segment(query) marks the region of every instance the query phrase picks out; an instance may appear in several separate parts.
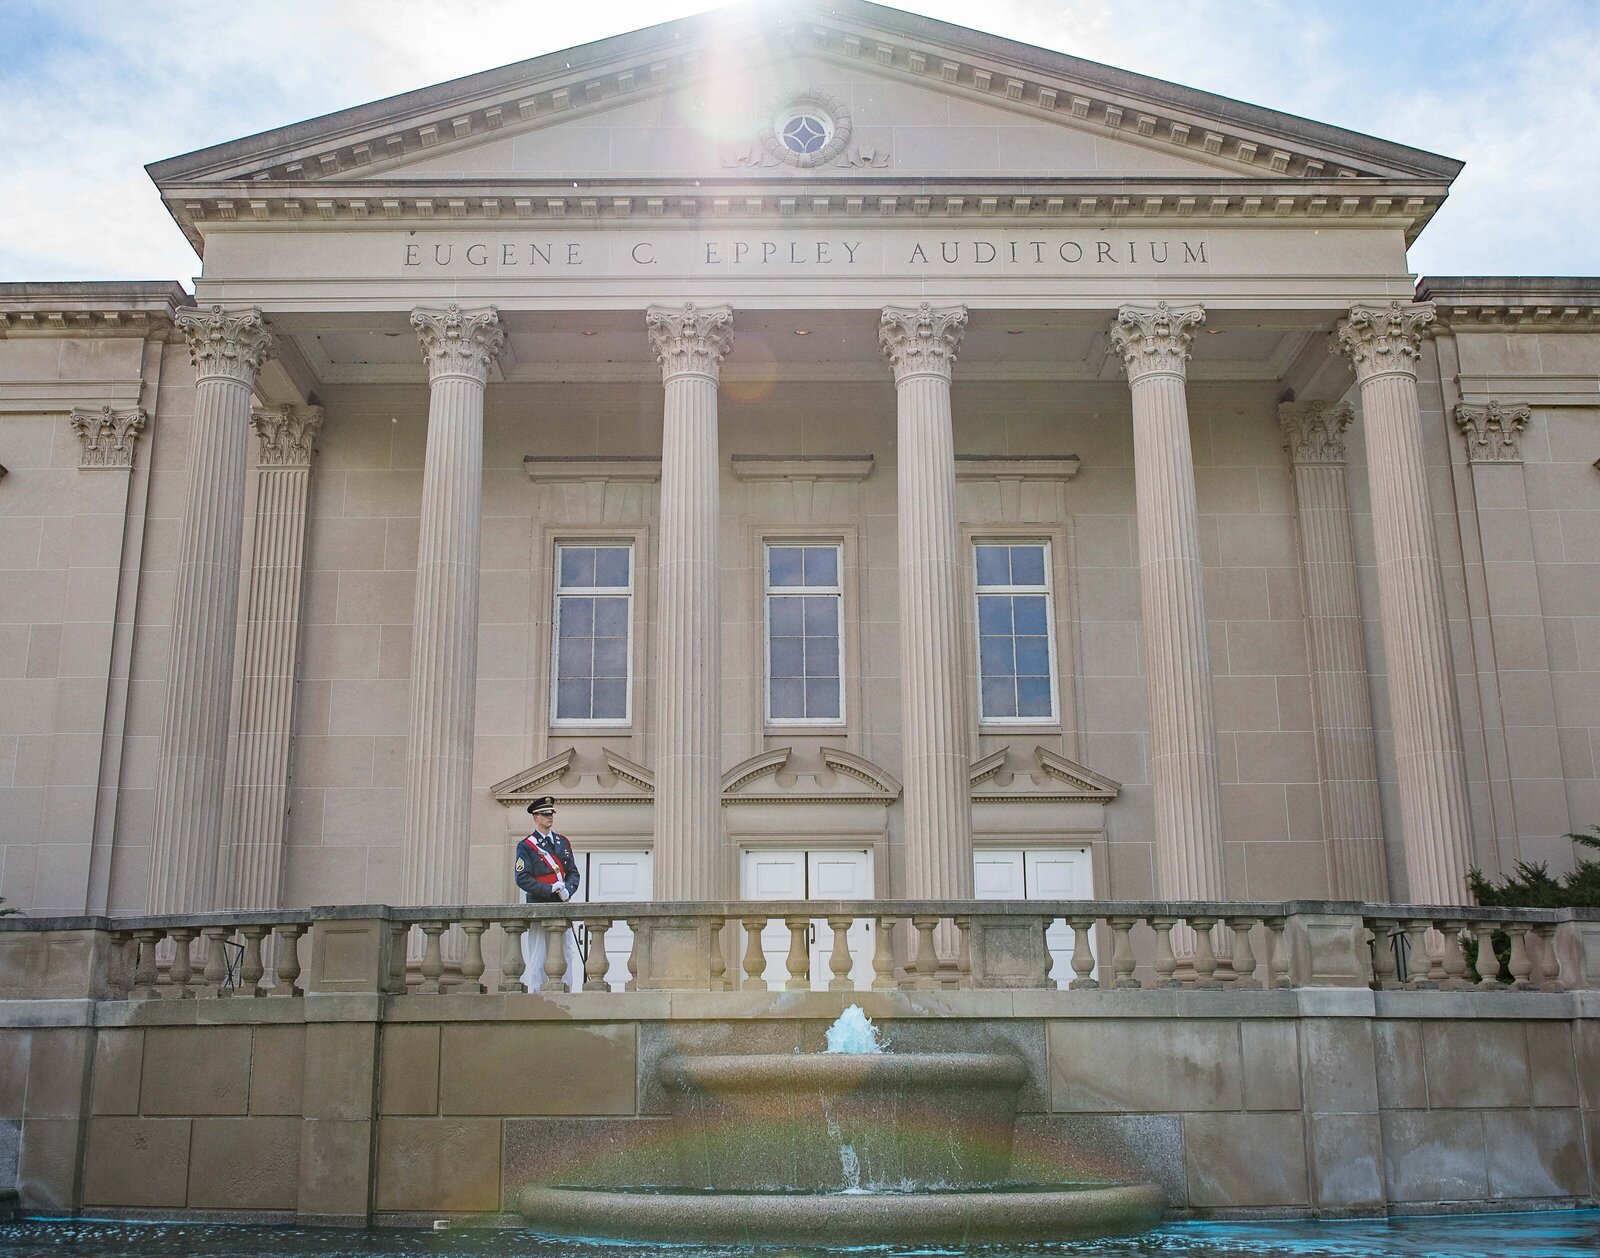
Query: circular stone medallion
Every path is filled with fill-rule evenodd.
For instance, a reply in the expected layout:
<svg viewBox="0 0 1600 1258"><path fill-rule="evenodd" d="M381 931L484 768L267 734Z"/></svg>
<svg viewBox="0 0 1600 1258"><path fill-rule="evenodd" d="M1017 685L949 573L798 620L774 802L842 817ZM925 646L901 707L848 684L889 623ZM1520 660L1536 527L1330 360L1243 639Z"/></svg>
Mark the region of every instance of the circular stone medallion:
<svg viewBox="0 0 1600 1258"><path fill-rule="evenodd" d="M761 133L761 143L769 154L784 164L804 168L820 166L831 162L844 151L851 133L851 120L848 107L838 98L814 89L806 89L789 95L776 103L770 114L771 120Z"/></svg>

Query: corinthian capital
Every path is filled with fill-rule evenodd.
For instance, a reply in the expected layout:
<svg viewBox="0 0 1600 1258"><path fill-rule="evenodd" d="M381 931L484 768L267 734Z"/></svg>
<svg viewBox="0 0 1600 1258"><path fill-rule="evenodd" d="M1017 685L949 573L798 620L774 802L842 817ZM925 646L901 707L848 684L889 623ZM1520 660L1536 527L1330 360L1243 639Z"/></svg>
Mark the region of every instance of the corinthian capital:
<svg viewBox="0 0 1600 1258"><path fill-rule="evenodd" d="M497 359L505 343L505 330L499 325L497 310L492 307L466 311L452 302L445 310L418 308L413 310L410 321L418 335L431 382L447 376L466 376L481 384L486 383L490 364Z"/></svg>
<svg viewBox="0 0 1600 1258"><path fill-rule="evenodd" d="M1391 372L1415 376L1421 341L1436 318L1436 309L1433 303L1405 303L1395 300L1383 305L1355 305L1337 325L1335 345L1330 350L1344 353L1353 363L1359 381Z"/></svg>
<svg viewBox="0 0 1600 1258"><path fill-rule="evenodd" d="M966 306L936 307L926 301L915 307L883 307L880 321L880 348L891 365L897 383L911 375L934 374L949 380L969 320Z"/></svg>
<svg viewBox="0 0 1600 1258"><path fill-rule="evenodd" d="M1110 330L1111 347L1122 360L1130 382L1154 374L1185 375L1192 339L1192 330L1205 322L1204 308L1198 305L1173 307L1163 301L1152 307L1128 305L1120 308Z"/></svg>
<svg viewBox="0 0 1600 1258"><path fill-rule="evenodd" d="M1498 462L1521 462L1517 441L1532 415L1526 404L1503 404L1492 400L1487 405L1480 406L1461 403L1455 407L1454 418L1465 439L1469 463Z"/></svg>
<svg viewBox="0 0 1600 1258"><path fill-rule="evenodd" d="M1342 464L1345 460L1344 433L1353 418L1353 409L1349 403L1330 403L1322 401L1282 402L1278 407L1278 418L1292 462L1298 464Z"/></svg>
<svg viewBox="0 0 1600 1258"><path fill-rule="evenodd" d="M136 439L147 425L147 414L141 407L119 410L106 406L98 408L74 408L68 421L82 442L81 468L115 467L128 468L133 467Z"/></svg>
<svg viewBox="0 0 1600 1258"><path fill-rule="evenodd" d="M309 467L314 450L314 441L323 421L323 409L316 406L296 407L286 406L252 409L250 422L259 442L259 467Z"/></svg>
<svg viewBox="0 0 1600 1258"><path fill-rule="evenodd" d="M252 387L262 363L275 356L275 343L259 309L253 308L229 312L220 305L213 305L207 310L181 311L175 317L175 324L185 335L193 362L198 371L198 378L223 377Z"/></svg>
<svg viewBox="0 0 1600 1258"><path fill-rule="evenodd" d="M733 311L729 305L702 307L686 302L682 307L649 306L646 312L646 326L652 350L661 365L664 381L682 374L708 375L714 380L720 377L720 363L732 350Z"/></svg>

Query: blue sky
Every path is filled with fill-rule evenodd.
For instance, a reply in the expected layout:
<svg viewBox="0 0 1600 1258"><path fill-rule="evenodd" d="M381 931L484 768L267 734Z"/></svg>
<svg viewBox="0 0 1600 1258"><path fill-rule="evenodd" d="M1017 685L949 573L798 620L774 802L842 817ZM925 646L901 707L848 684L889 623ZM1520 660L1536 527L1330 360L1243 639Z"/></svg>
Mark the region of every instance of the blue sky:
<svg viewBox="0 0 1600 1258"><path fill-rule="evenodd" d="M549 0L204 0L0 0L0 280L177 279L186 282L200 267L144 176L144 163L486 68L714 7L703 0L607 0L582 6ZM910 0L902 8L1446 154L1468 163L1448 202L1412 251L1412 268L1422 274L1600 274L1600 2L1590 0L1190 0L1152 4L1099 0Z"/></svg>

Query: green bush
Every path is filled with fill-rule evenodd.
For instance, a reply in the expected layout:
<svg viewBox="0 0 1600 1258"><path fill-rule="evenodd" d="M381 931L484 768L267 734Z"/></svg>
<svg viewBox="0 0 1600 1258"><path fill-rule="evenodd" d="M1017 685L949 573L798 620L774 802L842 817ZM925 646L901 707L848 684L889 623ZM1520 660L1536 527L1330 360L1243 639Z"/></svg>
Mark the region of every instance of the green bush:
<svg viewBox="0 0 1600 1258"><path fill-rule="evenodd" d="M1518 862L1513 876L1498 883L1491 882L1475 867L1467 875L1469 888L1480 905L1492 907L1545 908L1574 907L1600 907L1600 861L1580 859L1574 869L1558 879L1551 876L1544 862ZM1566 836L1583 847L1600 850L1600 826L1593 826L1590 833L1573 833Z"/></svg>

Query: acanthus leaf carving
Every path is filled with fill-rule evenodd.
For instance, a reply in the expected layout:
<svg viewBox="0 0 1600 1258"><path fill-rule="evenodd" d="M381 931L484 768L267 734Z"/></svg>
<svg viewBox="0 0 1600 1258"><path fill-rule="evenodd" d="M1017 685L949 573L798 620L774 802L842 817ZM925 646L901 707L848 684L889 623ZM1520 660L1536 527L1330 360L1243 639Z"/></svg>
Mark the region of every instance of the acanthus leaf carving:
<svg viewBox="0 0 1600 1258"><path fill-rule="evenodd" d="M683 374L707 375L718 380L722 361L732 350L733 309L726 305L703 307L690 302L680 307L650 306L646 312L646 327L652 350L661 365L664 381Z"/></svg>
<svg viewBox="0 0 1600 1258"><path fill-rule="evenodd" d="M481 384L487 383L489 367L498 357L505 344L505 329L499 325L497 309L490 307L465 311L455 302L443 310L420 308L413 310L410 321L419 338L431 382L446 376L465 376Z"/></svg>
<svg viewBox="0 0 1600 1258"><path fill-rule="evenodd" d="M1278 408L1279 425L1286 439L1285 447L1293 463L1342 464L1345 460L1345 431L1353 420L1353 407L1347 402L1306 401L1281 403Z"/></svg>
<svg viewBox="0 0 1600 1258"><path fill-rule="evenodd" d="M1152 307L1129 305L1120 308L1109 332L1111 347L1123 364L1130 382L1155 374L1184 376L1193 338L1193 329L1205 322L1205 311L1199 304L1173 307L1163 300Z"/></svg>
<svg viewBox="0 0 1600 1258"><path fill-rule="evenodd" d="M309 467L314 453L314 443L323 421L323 409L316 406L297 407L286 405L252 410L250 421L259 443L258 464L263 467Z"/></svg>
<svg viewBox="0 0 1600 1258"><path fill-rule="evenodd" d="M1401 373L1415 377L1421 342L1436 321L1436 308L1433 303L1405 303L1394 299L1385 305L1353 305L1347 316L1338 322L1335 339L1329 351L1342 353L1352 361L1359 381L1389 373Z"/></svg>
<svg viewBox="0 0 1600 1258"><path fill-rule="evenodd" d="M1531 408L1525 404L1504 404L1492 400L1485 405L1457 404L1454 413L1455 421L1465 440L1469 463L1506 462L1521 462L1518 439L1531 418Z"/></svg>
<svg viewBox="0 0 1600 1258"><path fill-rule="evenodd" d="M68 421L82 443L81 468L133 468L136 441L147 425L147 413L141 407L119 410L108 405L97 408L74 408Z"/></svg>
<svg viewBox="0 0 1600 1258"><path fill-rule="evenodd" d="M965 306L936 307L927 301L915 307L884 306L881 314L879 338L881 350L891 366L897 383L914 375L933 374L949 380L968 324L968 312Z"/></svg>
<svg viewBox="0 0 1600 1258"><path fill-rule="evenodd" d="M198 380L220 376L252 387L262 364L276 354L275 341L258 307L229 312L218 303L204 311L190 310L178 312L173 321L185 336Z"/></svg>

